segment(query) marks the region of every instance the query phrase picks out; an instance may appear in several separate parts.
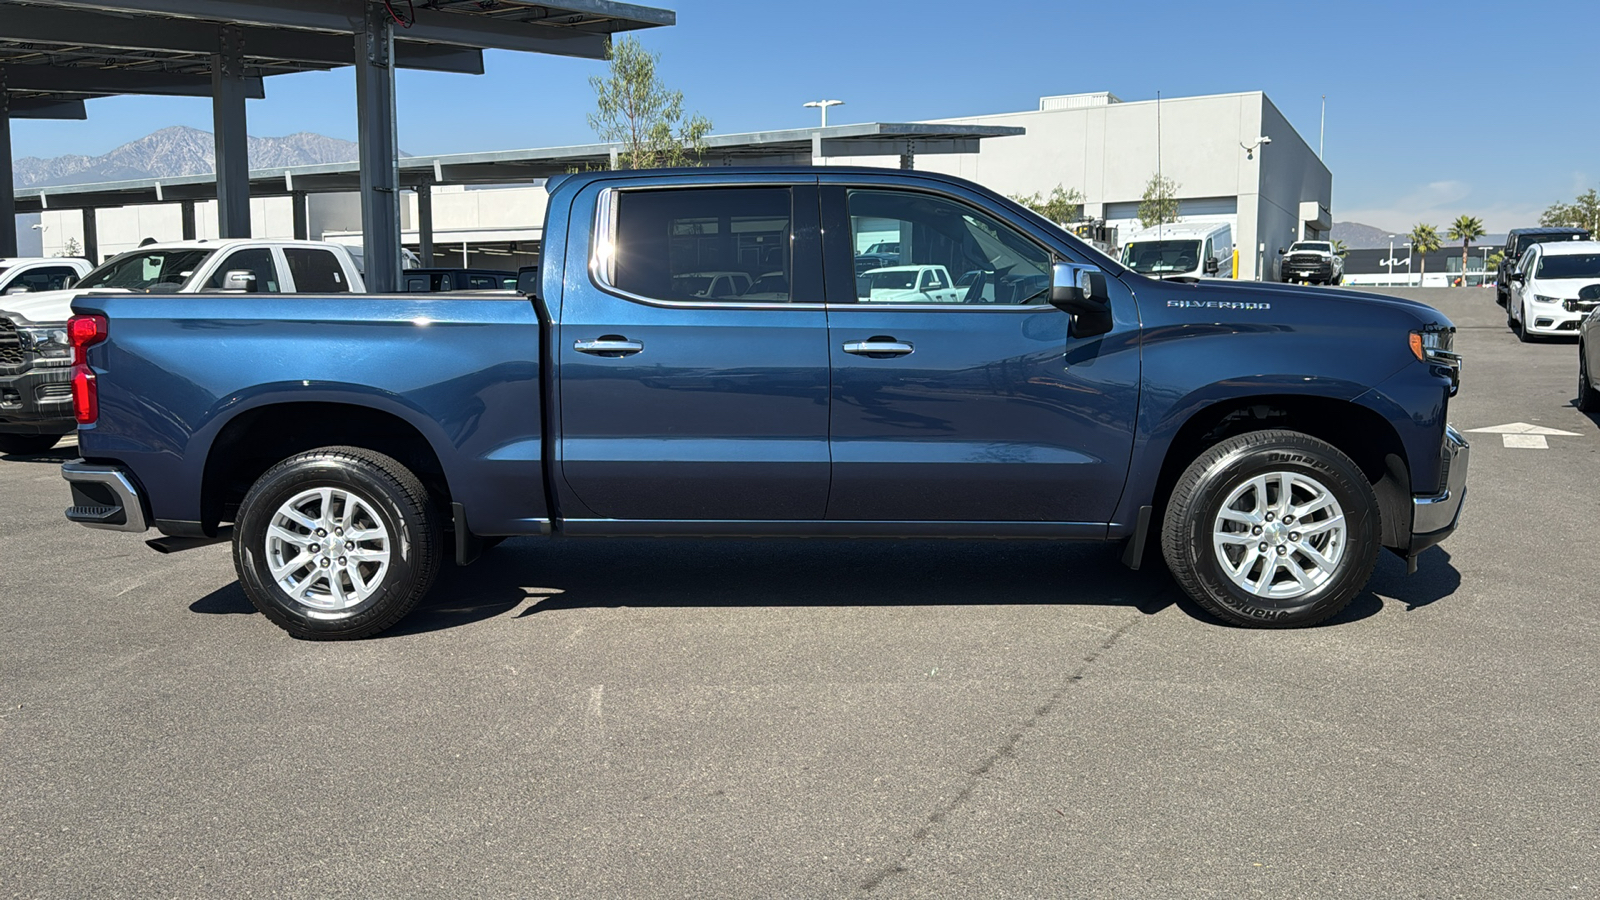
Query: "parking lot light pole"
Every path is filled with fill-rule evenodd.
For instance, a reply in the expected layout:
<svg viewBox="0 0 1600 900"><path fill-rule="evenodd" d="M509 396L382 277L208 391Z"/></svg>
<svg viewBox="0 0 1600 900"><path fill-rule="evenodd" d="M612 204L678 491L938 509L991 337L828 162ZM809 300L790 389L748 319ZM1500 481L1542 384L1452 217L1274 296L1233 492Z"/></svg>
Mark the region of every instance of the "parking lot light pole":
<svg viewBox="0 0 1600 900"><path fill-rule="evenodd" d="M843 105L845 101L834 99L805 102L802 107L811 108L819 108L821 113L821 127L827 128L827 109L832 106Z"/></svg>

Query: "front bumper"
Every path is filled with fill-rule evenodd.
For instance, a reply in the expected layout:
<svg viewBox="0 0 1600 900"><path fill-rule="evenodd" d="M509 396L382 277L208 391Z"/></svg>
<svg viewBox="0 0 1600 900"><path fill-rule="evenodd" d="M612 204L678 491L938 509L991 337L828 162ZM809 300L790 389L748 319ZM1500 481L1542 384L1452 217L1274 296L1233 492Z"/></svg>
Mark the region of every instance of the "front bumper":
<svg viewBox="0 0 1600 900"><path fill-rule="evenodd" d="M93 528L132 532L147 531L149 520L145 513L143 500L132 476L119 467L89 464L79 458L62 465L62 475L72 488L73 506L65 512L68 520Z"/></svg>
<svg viewBox="0 0 1600 900"><path fill-rule="evenodd" d="M1441 542L1456 530L1465 498L1470 446L1454 426L1447 426L1441 462L1444 470L1445 489L1437 495L1414 497L1412 534L1407 555L1413 559L1425 550Z"/></svg>
<svg viewBox="0 0 1600 900"><path fill-rule="evenodd" d="M1525 304L1523 308L1525 314L1524 329L1530 333L1545 335L1576 335L1586 313L1568 310L1563 303L1530 303Z"/></svg>
<svg viewBox="0 0 1600 900"><path fill-rule="evenodd" d="M1293 263L1285 262L1281 269L1283 281L1331 281L1335 271L1331 265L1324 263Z"/></svg>
<svg viewBox="0 0 1600 900"><path fill-rule="evenodd" d="M70 365L44 366L33 364L10 374L0 374L0 433L47 434L65 435L74 432L77 426L72 406Z"/></svg>

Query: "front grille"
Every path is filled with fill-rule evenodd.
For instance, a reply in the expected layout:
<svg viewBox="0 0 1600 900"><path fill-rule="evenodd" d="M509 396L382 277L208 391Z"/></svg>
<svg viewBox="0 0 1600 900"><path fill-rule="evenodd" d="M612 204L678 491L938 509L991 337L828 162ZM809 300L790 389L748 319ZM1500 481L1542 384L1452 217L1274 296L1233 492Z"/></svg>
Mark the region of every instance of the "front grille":
<svg viewBox="0 0 1600 900"><path fill-rule="evenodd" d="M72 385L67 382L40 385L36 391L36 399L41 402L58 402L70 400L72 396Z"/></svg>
<svg viewBox="0 0 1600 900"><path fill-rule="evenodd" d="M14 323L8 318L0 317L0 368L14 368L22 366L25 361L25 355L22 348L20 336Z"/></svg>
<svg viewBox="0 0 1600 900"><path fill-rule="evenodd" d="M1290 256L1289 261L1297 265L1321 265L1325 262L1321 257L1313 256Z"/></svg>

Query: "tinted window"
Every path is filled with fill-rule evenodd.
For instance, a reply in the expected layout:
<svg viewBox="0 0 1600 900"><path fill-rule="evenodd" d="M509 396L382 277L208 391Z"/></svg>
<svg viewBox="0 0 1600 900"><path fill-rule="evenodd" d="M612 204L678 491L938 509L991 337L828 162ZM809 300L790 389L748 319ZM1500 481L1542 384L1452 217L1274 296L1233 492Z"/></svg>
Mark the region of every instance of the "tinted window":
<svg viewBox="0 0 1600 900"><path fill-rule="evenodd" d="M489 275L469 275L467 287L470 290L491 290L500 288L500 277Z"/></svg>
<svg viewBox="0 0 1600 900"><path fill-rule="evenodd" d="M860 257L877 247L893 247L897 258L864 270L856 280L858 300L879 303L923 303L930 302L1017 304L1047 302L1052 258L1047 251L979 210L945 198L920 193L863 190L848 192L848 204L854 252ZM923 273L941 296L929 297L897 286L923 283L912 279ZM958 290L949 286L958 279L964 287Z"/></svg>
<svg viewBox="0 0 1600 900"><path fill-rule="evenodd" d="M1600 254L1546 254L1539 261L1536 277L1543 279L1586 278L1600 278Z"/></svg>
<svg viewBox="0 0 1600 900"><path fill-rule="evenodd" d="M1130 243L1124 247L1122 262L1141 274L1185 273L1194 270L1199 259L1201 246L1199 240L1188 239L1180 240L1140 241Z"/></svg>
<svg viewBox="0 0 1600 900"><path fill-rule="evenodd" d="M28 269L20 274L8 285L8 289L23 285L33 292L60 290L64 288L67 280L78 273L70 267L53 267L48 267Z"/></svg>
<svg viewBox="0 0 1600 900"><path fill-rule="evenodd" d="M145 252L134 251L114 257L86 275L78 286L83 289L106 288L121 288L138 291L147 291L159 285L171 289L185 283L190 277L214 251L210 249L182 249Z"/></svg>
<svg viewBox="0 0 1600 900"><path fill-rule="evenodd" d="M616 250L611 284L622 291L653 299L688 302L789 302L788 277L791 270L791 200L788 188L717 188L619 192L615 209ZM771 275L780 276L765 281L762 292L744 292L755 280Z"/></svg>
<svg viewBox="0 0 1600 900"><path fill-rule="evenodd" d="M240 270L252 273L256 279L256 292L275 293L281 290L271 252L269 248L249 248L233 252L223 260L207 283L207 287L213 289L222 289L227 272Z"/></svg>
<svg viewBox="0 0 1600 900"><path fill-rule="evenodd" d="M306 248L284 248L284 254L297 292L335 293L348 292L350 288L338 259L331 251Z"/></svg>

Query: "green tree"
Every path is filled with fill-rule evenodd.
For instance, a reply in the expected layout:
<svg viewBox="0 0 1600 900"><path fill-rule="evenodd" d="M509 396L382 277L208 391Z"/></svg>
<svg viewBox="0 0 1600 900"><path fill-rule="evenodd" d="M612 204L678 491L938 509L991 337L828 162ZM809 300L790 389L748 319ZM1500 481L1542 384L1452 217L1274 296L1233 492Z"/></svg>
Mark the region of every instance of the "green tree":
<svg viewBox="0 0 1600 900"><path fill-rule="evenodd" d="M1012 199L1052 222L1063 224L1078 220L1085 196L1075 188L1067 189L1059 183L1051 192L1048 198L1043 198L1039 192L1029 195L1012 195Z"/></svg>
<svg viewBox="0 0 1600 900"><path fill-rule="evenodd" d="M1466 284L1467 261L1471 242L1484 236L1486 232L1481 219L1463 214L1452 223L1447 233L1448 239L1452 241L1460 241L1462 246L1462 286Z"/></svg>
<svg viewBox="0 0 1600 900"><path fill-rule="evenodd" d="M704 138L713 124L699 113L685 118L682 92L667 89L655 74L660 55L650 53L632 36L613 42L609 55L609 72L605 77L591 76L589 80L597 95L597 111L588 116L588 123L602 140L621 143L616 163L619 168L635 169L697 164L705 148Z"/></svg>
<svg viewBox="0 0 1600 900"><path fill-rule="evenodd" d="M1436 227L1430 224L1419 223L1414 226L1409 235L1412 246L1412 250L1422 256L1420 273L1425 276L1426 266L1426 254L1439 251L1442 245Z"/></svg>
<svg viewBox="0 0 1600 900"><path fill-rule="evenodd" d="M1152 175L1145 189L1137 214L1142 226L1148 228L1161 224L1178 222L1179 203L1176 196L1179 185L1171 179L1157 174Z"/></svg>
<svg viewBox="0 0 1600 900"><path fill-rule="evenodd" d="M1333 251L1336 255L1345 256L1348 252L1348 248L1344 241L1335 239L1331 241Z"/></svg>
<svg viewBox="0 0 1600 900"><path fill-rule="evenodd" d="M1540 224L1546 226L1559 226L1580 227L1588 229L1591 234L1600 234L1600 198L1595 189L1590 189L1576 198L1572 204L1558 203L1551 205L1541 214Z"/></svg>
<svg viewBox="0 0 1600 900"><path fill-rule="evenodd" d="M1178 222L1178 183L1172 179L1162 175L1152 175L1144 186L1144 202L1139 203L1139 225L1146 227L1154 227L1160 224L1169 224Z"/></svg>

